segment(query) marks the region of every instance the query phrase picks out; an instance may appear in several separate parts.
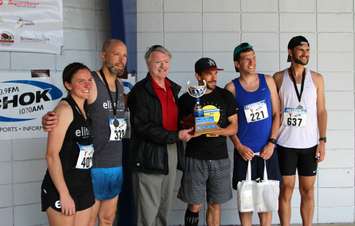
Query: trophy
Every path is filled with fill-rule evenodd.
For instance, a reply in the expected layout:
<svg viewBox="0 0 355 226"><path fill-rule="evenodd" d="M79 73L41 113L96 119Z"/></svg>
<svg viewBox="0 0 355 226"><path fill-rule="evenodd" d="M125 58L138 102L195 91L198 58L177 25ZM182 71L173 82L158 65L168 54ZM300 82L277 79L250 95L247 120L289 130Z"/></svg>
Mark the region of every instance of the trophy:
<svg viewBox="0 0 355 226"><path fill-rule="evenodd" d="M190 85L190 81L187 82L187 90L190 96L195 98L196 99L196 103L194 107L194 122L195 134L199 135L211 133L219 128L217 124L215 123L214 118L213 116L209 116L205 115L201 105L200 102L200 97L202 97L205 93L207 91L206 82L207 81L203 80L203 85L198 84L196 85Z"/></svg>

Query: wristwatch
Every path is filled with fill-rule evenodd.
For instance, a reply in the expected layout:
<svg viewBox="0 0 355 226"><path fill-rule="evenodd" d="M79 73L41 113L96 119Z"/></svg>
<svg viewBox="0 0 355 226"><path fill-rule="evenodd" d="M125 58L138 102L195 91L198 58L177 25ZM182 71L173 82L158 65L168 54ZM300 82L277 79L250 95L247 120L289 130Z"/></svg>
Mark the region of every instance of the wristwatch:
<svg viewBox="0 0 355 226"><path fill-rule="evenodd" d="M325 137L321 137L320 136L319 141L323 141L325 144L327 142L327 138Z"/></svg>
<svg viewBox="0 0 355 226"><path fill-rule="evenodd" d="M274 138L270 138L269 137L268 142L276 145L277 144L277 140Z"/></svg>

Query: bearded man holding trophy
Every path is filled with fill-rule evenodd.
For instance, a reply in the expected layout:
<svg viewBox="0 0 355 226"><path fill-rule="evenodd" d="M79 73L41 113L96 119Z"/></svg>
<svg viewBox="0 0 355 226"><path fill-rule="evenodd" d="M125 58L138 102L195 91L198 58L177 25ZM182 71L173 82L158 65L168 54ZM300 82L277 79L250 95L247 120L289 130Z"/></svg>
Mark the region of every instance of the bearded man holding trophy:
<svg viewBox="0 0 355 226"><path fill-rule="evenodd" d="M197 85L192 85L188 81L188 92L181 96L178 103L180 118L182 118L182 126L190 129L192 121L194 124L194 137L186 143L184 164L182 165L183 169L183 175L178 195L180 199L189 204L185 213L185 226L197 226L199 219L199 212L206 198L208 204L207 213L206 212L207 225L220 225L221 213L221 204L226 202L232 198L231 182L230 178L231 164L228 155L226 138L236 133L236 125L237 121L236 112L236 106L233 95L228 91L217 86L217 72L224 69L218 68L214 60L209 58L204 57L199 59L195 64L195 76L197 80Z"/></svg>

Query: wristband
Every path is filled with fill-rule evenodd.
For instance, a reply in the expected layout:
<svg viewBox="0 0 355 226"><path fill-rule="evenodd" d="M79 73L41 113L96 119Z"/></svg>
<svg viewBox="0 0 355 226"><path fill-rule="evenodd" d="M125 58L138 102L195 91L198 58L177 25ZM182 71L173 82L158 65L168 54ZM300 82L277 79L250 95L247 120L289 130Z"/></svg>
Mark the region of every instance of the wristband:
<svg viewBox="0 0 355 226"><path fill-rule="evenodd" d="M274 138L270 138L269 137L268 142L276 145L277 144L277 140Z"/></svg>
<svg viewBox="0 0 355 226"><path fill-rule="evenodd" d="M327 138L325 137L321 137L320 136L319 141L323 141L325 144L327 142Z"/></svg>

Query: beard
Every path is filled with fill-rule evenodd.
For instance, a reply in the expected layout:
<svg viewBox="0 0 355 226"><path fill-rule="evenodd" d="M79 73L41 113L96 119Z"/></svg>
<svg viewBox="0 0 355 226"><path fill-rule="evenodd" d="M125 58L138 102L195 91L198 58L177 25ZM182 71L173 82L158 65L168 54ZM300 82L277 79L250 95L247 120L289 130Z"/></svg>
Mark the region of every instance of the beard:
<svg viewBox="0 0 355 226"><path fill-rule="evenodd" d="M210 84L208 81L206 86L208 87L206 88L212 91L216 88L217 84L216 86L216 83L214 83Z"/></svg>
<svg viewBox="0 0 355 226"><path fill-rule="evenodd" d="M119 77L120 76L124 73L124 68L120 69L122 68L119 68L116 66L110 63L109 64L108 62L107 67L111 74L115 75Z"/></svg>
<svg viewBox="0 0 355 226"><path fill-rule="evenodd" d="M296 64L299 64L304 66L308 64L309 60L307 58L306 62L304 62L301 60L296 58L294 61Z"/></svg>

